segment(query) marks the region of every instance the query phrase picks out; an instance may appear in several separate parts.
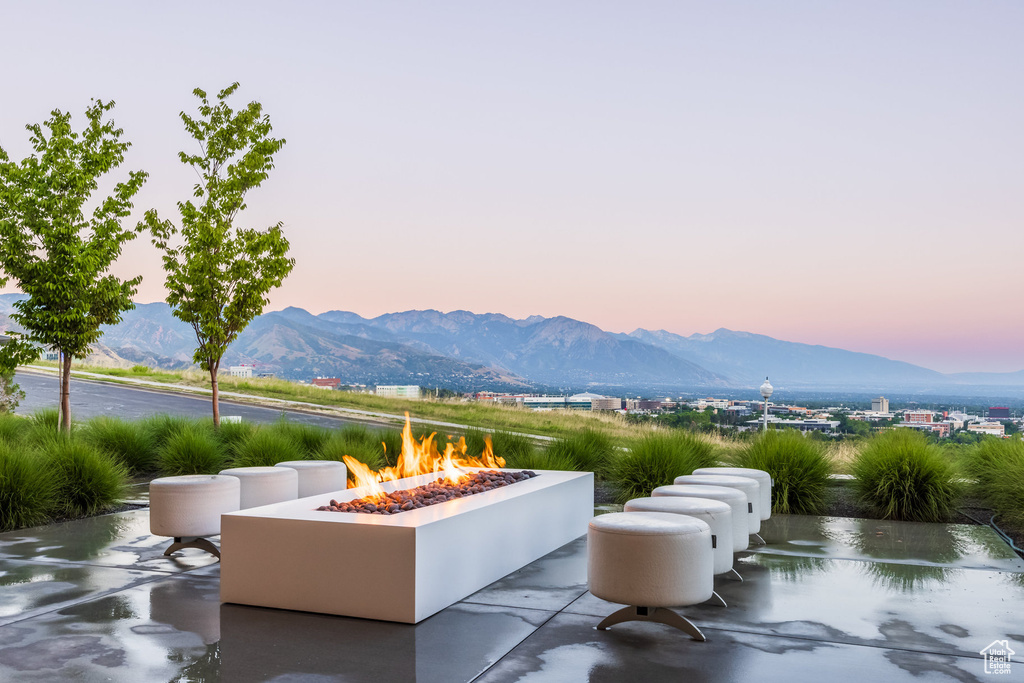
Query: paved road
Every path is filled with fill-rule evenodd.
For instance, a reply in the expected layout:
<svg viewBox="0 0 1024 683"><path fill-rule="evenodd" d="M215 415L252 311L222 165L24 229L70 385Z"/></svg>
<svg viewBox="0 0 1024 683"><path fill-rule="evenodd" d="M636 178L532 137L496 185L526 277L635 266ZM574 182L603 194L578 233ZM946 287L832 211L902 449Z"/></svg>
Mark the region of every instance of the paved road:
<svg viewBox="0 0 1024 683"><path fill-rule="evenodd" d="M135 419L162 413L204 418L211 416L211 403L208 397L164 392L72 378L71 383L71 410L73 419L80 420L100 415L107 415ZM246 421L261 423L274 422L284 416L290 421L314 424L335 428L354 423L366 424L366 422L236 403L221 399L221 416L238 415ZM29 414L41 408L57 408L59 401L58 377L18 371L16 381L27 395L16 410L21 414Z"/></svg>

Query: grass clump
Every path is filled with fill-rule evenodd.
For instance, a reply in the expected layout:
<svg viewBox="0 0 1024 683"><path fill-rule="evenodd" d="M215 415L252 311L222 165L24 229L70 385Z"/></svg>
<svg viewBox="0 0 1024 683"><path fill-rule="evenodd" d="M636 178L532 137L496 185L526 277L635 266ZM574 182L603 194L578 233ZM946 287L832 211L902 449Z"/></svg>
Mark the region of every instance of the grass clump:
<svg viewBox="0 0 1024 683"><path fill-rule="evenodd" d="M215 474L225 468L226 455L216 438L211 432L199 425L189 423L170 435L159 451L160 471L166 475Z"/></svg>
<svg viewBox="0 0 1024 683"><path fill-rule="evenodd" d="M0 438L0 532L41 524L48 519L49 512L53 509L56 490L55 482L36 452L14 447Z"/></svg>
<svg viewBox="0 0 1024 683"><path fill-rule="evenodd" d="M301 459L315 456L331 437L331 431L316 425L299 422L291 422L282 418L272 426L261 431L275 432L293 442L302 454L299 458L292 459Z"/></svg>
<svg viewBox="0 0 1024 683"><path fill-rule="evenodd" d="M157 465L156 441L152 433L141 424L110 417L98 417L87 422L80 436L125 466L131 475L154 471Z"/></svg>
<svg viewBox="0 0 1024 683"><path fill-rule="evenodd" d="M234 456L233 465L239 467L272 466L280 462L300 460L305 459L305 453L296 442L279 429L257 429L246 439L237 445Z"/></svg>
<svg viewBox="0 0 1024 683"><path fill-rule="evenodd" d="M599 431L587 429L581 432L556 439L547 449L548 455L553 458L566 460L572 463L571 470L592 472L601 477L607 476L615 451L615 446L609 437Z"/></svg>
<svg viewBox="0 0 1024 683"><path fill-rule="evenodd" d="M641 437L633 442L627 452L612 458L610 468L611 476L619 485L618 501L623 503L633 498L646 497L657 487L672 484L675 477L691 473L695 469L714 465L716 461L714 446L692 433L681 431L673 431L665 433L656 433Z"/></svg>
<svg viewBox="0 0 1024 683"><path fill-rule="evenodd" d="M954 511L961 494L961 486L955 479L955 469L922 434L910 429L899 429L876 436L861 450L851 468L855 478L855 488L861 501L873 514L885 519L933 522L946 520Z"/></svg>
<svg viewBox="0 0 1024 683"><path fill-rule="evenodd" d="M504 467L523 470L543 470L574 471L576 467L576 461L562 453L534 449L528 452L519 454L513 459L507 462Z"/></svg>
<svg viewBox="0 0 1024 683"><path fill-rule="evenodd" d="M465 439L467 448L466 452L468 456L479 458L483 453L488 435L485 431L477 429L468 429L463 435Z"/></svg>
<svg viewBox="0 0 1024 683"><path fill-rule="evenodd" d="M819 514L824 510L831 466L824 446L821 442L807 438L795 430L770 430L761 434L736 456L736 465L766 471L771 475L773 481L772 498L772 512L782 514Z"/></svg>
<svg viewBox="0 0 1024 683"><path fill-rule="evenodd" d="M530 469L536 468L541 469L550 469L547 467L540 467L535 464L537 462L536 449L532 441L527 436L505 431L495 431L492 436L492 443L494 455L505 459L507 468Z"/></svg>
<svg viewBox="0 0 1024 683"><path fill-rule="evenodd" d="M229 459L234 457L237 452L239 446L252 436L257 429L257 426L250 422L222 422L219 429L215 430L215 436L222 448L224 452Z"/></svg>
<svg viewBox="0 0 1024 683"><path fill-rule="evenodd" d="M374 441L371 433L367 432L367 438L362 438L358 436L346 435L343 431L333 435L314 456L315 459L342 461L344 456L347 455L365 464L371 469L376 470L385 466L383 447L379 441Z"/></svg>
<svg viewBox="0 0 1024 683"><path fill-rule="evenodd" d="M198 421L188 417L164 414L159 414L145 418L142 422L143 427L149 431L153 437L157 450L162 451L169 441L178 434L189 429L204 429L211 432L211 429L201 425ZM210 425L212 426L212 419Z"/></svg>
<svg viewBox="0 0 1024 683"><path fill-rule="evenodd" d="M20 442L29 426L28 421L9 413L0 412L0 441L5 441L10 444L15 444Z"/></svg>
<svg viewBox="0 0 1024 683"><path fill-rule="evenodd" d="M72 518L92 515L112 507L123 499L128 477L127 467L84 440L66 439L57 439L45 445L43 451L48 473L56 489L52 509L55 516Z"/></svg>
<svg viewBox="0 0 1024 683"><path fill-rule="evenodd" d="M990 437L982 440L968 455L965 460L965 468L968 474L977 480L975 487L977 495L1006 521L1018 528L1024 528L1024 441L999 439Z"/></svg>

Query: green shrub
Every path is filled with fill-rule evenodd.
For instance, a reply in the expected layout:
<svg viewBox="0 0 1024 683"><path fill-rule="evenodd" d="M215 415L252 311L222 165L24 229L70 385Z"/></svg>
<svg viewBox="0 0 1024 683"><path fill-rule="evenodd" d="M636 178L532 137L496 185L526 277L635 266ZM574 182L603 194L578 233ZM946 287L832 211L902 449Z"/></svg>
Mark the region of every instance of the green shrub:
<svg viewBox="0 0 1024 683"><path fill-rule="evenodd" d="M34 412L22 434L21 442L39 447L51 444L52 442L66 438L65 434L59 430L59 411L55 409L41 409Z"/></svg>
<svg viewBox="0 0 1024 683"><path fill-rule="evenodd" d="M59 439L46 444L43 451L47 469L56 488L52 511L55 515L61 517L78 517L96 514L118 503L124 496L128 475L126 467L110 456L84 441L71 439Z"/></svg>
<svg viewBox="0 0 1024 683"><path fill-rule="evenodd" d="M394 430L384 430L378 433L384 449L384 460L387 466L393 466L397 464L397 460L402 450L402 437L401 432Z"/></svg>
<svg viewBox="0 0 1024 683"><path fill-rule="evenodd" d="M507 468L522 469L528 469L536 465L529 464L536 462L536 449L532 441L527 437L519 434L503 431L496 431L492 436L492 443L494 455L505 459Z"/></svg>
<svg viewBox="0 0 1024 683"><path fill-rule="evenodd" d="M933 522L946 520L954 511L961 494L961 486L955 480L955 469L922 434L910 429L899 429L876 436L860 451L853 464L852 472L855 477L855 488L861 501L877 517L888 519Z"/></svg>
<svg viewBox="0 0 1024 683"><path fill-rule="evenodd" d="M820 514L825 506L826 492L831 472L831 465L822 442L809 439L795 430L770 430L761 434L737 455L737 465L767 471L773 479L772 500L772 512L782 514Z"/></svg>
<svg viewBox="0 0 1024 683"><path fill-rule="evenodd" d="M282 418L273 425L260 431L274 432L290 440L295 444L302 454L298 459L312 457L321 449L331 436L330 431L320 426L299 422L290 422Z"/></svg>
<svg viewBox="0 0 1024 683"><path fill-rule="evenodd" d="M484 450L487 436L486 432L476 429L470 429L465 432L464 437L466 441L468 456L477 458L481 456Z"/></svg>
<svg viewBox="0 0 1024 683"><path fill-rule="evenodd" d="M234 467L272 466L280 462L300 460L304 459L305 454L298 444L285 433L279 430L267 429L258 429L236 446L233 462Z"/></svg>
<svg viewBox="0 0 1024 683"><path fill-rule="evenodd" d="M598 431L588 429L578 433L556 439L547 449L548 453L552 458L564 459L573 462L572 470L593 472L599 476L607 475L616 448L609 437Z"/></svg>
<svg viewBox="0 0 1024 683"><path fill-rule="evenodd" d="M695 469L714 465L716 460L714 447L697 436L685 431L674 431L666 433L657 433L644 436L634 441L627 452L612 458L610 468L611 477L619 486L618 500L623 503L631 499L649 496L652 490L660 486L673 484L675 477L691 473Z"/></svg>
<svg viewBox="0 0 1024 683"><path fill-rule="evenodd" d="M229 459L234 457L239 446L248 439L257 431L258 427L252 423L248 422L222 422L219 428L214 433L224 452Z"/></svg>
<svg viewBox="0 0 1024 683"><path fill-rule="evenodd" d="M381 443L374 441L372 433L364 429L365 437L358 434L346 434L344 430L333 435L321 448L315 455L315 459L342 461L343 456L347 455L365 464L373 470L377 470L384 466L384 452Z"/></svg>
<svg viewBox="0 0 1024 683"><path fill-rule="evenodd" d="M214 474L225 468L226 454L214 435L208 430L197 424L185 424L181 429L172 432L159 451L160 471L166 475Z"/></svg>
<svg viewBox="0 0 1024 683"><path fill-rule="evenodd" d="M525 452L520 452L514 457L506 462L505 468L524 470L545 470L574 471L577 464L575 460L563 453L553 453L549 451L540 451L535 449Z"/></svg>
<svg viewBox="0 0 1024 683"><path fill-rule="evenodd" d="M976 479L975 492L1004 519L1017 527L1024 527L1024 442L1017 440L1008 440L993 438L984 438L966 457L965 468L968 474Z"/></svg>
<svg viewBox="0 0 1024 683"><path fill-rule="evenodd" d="M89 420L80 434L82 438L125 465L130 474L138 474L155 470L157 463L156 441L152 433L139 422L130 422L116 418L100 417Z"/></svg>
<svg viewBox="0 0 1024 683"><path fill-rule="evenodd" d="M150 368L144 365L135 365L130 368L130 372L134 374L141 375L145 375L150 373Z"/></svg>
<svg viewBox="0 0 1024 683"><path fill-rule="evenodd" d="M0 441L5 441L11 444L18 443L22 441L25 434L29 427L29 422L24 419L8 413L0 412Z"/></svg>
<svg viewBox="0 0 1024 683"><path fill-rule="evenodd" d="M40 524L46 521L49 513L53 508L56 489L54 480L45 466L41 456L36 452L14 447L0 438L0 532Z"/></svg>
<svg viewBox="0 0 1024 683"><path fill-rule="evenodd" d="M161 451L174 436L188 429L196 430L200 429L212 434L212 419L206 425L195 419L182 416L163 414L159 414L145 418L142 422L143 427L152 434L157 450Z"/></svg>

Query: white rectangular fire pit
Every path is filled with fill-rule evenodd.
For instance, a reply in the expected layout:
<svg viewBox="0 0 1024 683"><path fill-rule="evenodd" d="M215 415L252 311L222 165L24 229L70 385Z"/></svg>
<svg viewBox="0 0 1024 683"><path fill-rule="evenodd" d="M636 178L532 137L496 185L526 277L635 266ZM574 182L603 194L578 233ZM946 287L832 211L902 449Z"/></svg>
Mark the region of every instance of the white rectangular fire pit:
<svg viewBox="0 0 1024 683"><path fill-rule="evenodd" d="M586 533L593 511L593 473L541 471L537 477L474 495L389 516L315 510L333 498L341 502L361 498L367 491L355 488L222 515L221 552L221 602L242 604L411 623L416 623ZM382 484L389 491L413 488L436 480L441 475L429 474Z"/></svg>

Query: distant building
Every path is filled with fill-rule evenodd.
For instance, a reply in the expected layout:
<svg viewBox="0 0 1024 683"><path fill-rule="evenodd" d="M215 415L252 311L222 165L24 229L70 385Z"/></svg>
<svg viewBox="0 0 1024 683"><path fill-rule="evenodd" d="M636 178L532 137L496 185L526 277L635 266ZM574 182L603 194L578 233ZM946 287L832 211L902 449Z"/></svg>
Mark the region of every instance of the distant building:
<svg viewBox="0 0 1024 683"><path fill-rule="evenodd" d="M916 429L919 431L937 433L940 438L944 438L950 436L952 424L948 422L906 422L894 425L897 428L907 428Z"/></svg>
<svg viewBox="0 0 1024 683"><path fill-rule="evenodd" d="M611 397L605 397L596 397L591 399L591 411L608 410L614 411L621 410L623 406L623 402L621 398Z"/></svg>
<svg viewBox="0 0 1024 683"><path fill-rule="evenodd" d="M1011 419L1010 410L1008 407L988 407L987 416L990 419L994 419L998 420L1003 419Z"/></svg>
<svg viewBox="0 0 1024 683"><path fill-rule="evenodd" d="M879 397L871 400L871 411L878 413L889 413L889 401L884 397Z"/></svg>
<svg viewBox="0 0 1024 683"><path fill-rule="evenodd" d="M773 426L777 429L797 429L803 432L812 431L819 431L825 433L834 433L841 423L837 420L813 419L789 420L783 420L769 415L768 420L768 424ZM746 422L754 428L763 423L759 418Z"/></svg>
<svg viewBox="0 0 1024 683"><path fill-rule="evenodd" d="M253 378L253 367L248 365L239 365L237 366L230 366L229 370L229 374L231 377L246 378Z"/></svg>
<svg viewBox="0 0 1024 683"><path fill-rule="evenodd" d="M421 388L417 385L378 385L375 389L375 395L393 398L419 399L421 396Z"/></svg>
<svg viewBox="0 0 1024 683"><path fill-rule="evenodd" d="M934 413L930 411L906 411L904 414L904 423L934 423Z"/></svg>
<svg viewBox="0 0 1024 683"><path fill-rule="evenodd" d="M989 423L968 424L967 432L989 435L997 436L1001 437L1005 435L1005 426L1000 422L993 422Z"/></svg>
<svg viewBox="0 0 1024 683"><path fill-rule="evenodd" d="M341 383L340 378L334 378L318 377L311 380L311 384L314 386L327 389L335 390L339 388Z"/></svg>

